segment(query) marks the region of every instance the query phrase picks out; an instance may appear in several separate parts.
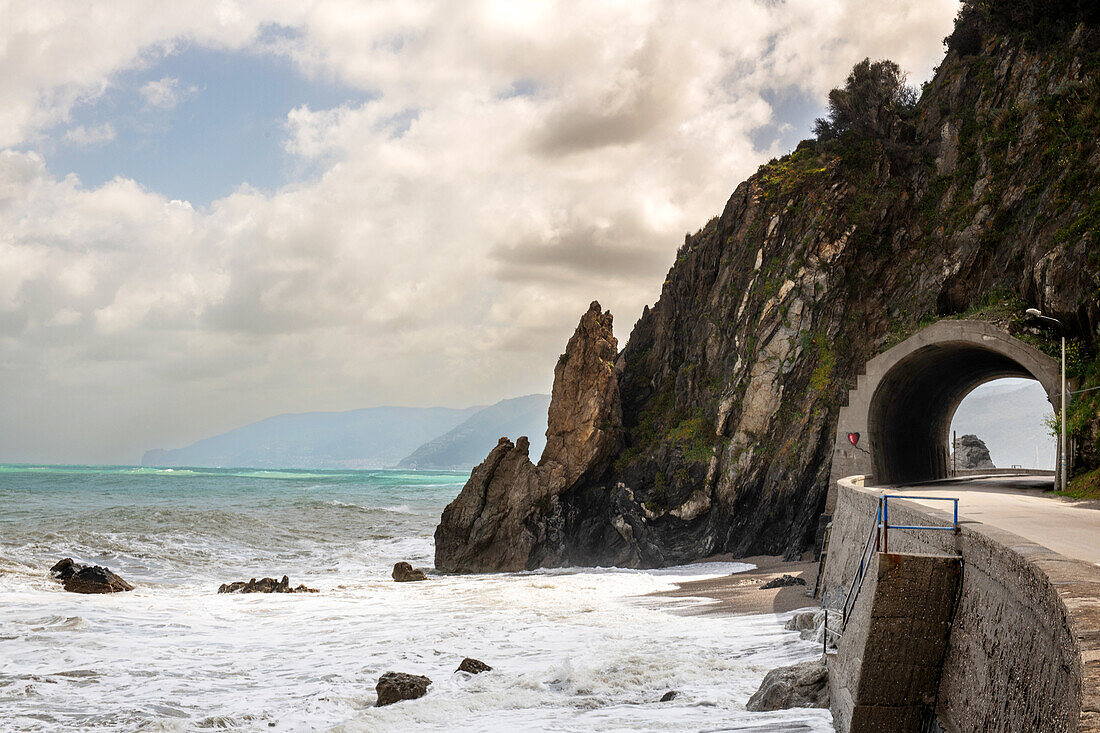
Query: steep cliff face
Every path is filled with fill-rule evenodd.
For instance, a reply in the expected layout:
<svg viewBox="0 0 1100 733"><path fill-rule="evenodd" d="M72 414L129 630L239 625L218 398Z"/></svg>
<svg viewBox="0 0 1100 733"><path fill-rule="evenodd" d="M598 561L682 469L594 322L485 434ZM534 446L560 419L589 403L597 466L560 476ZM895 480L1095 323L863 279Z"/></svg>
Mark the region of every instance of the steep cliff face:
<svg viewBox="0 0 1100 733"><path fill-rule="evenodd" d="M1077 378L1086 386L1100 382L1095 352L1100 320L1100 35L1092 26L1062 24L1062 33L1041 41L980 29L948 53L911 115L883 139L845 137L802 143L793 154L770 162L736 189L721 215L685 240L656 305L645 310L617 361L623 447L606 461L593 462L524 521L540 530L525 565L606 564L650 566L696 559L716 552L797 554L810 547L826 495L832 440L839 408L866 360L938 318L960 316L996 320L1016 335L1049 350L1054 342L1019 319L1030 305L1064 321L1071 332ZM1074 416L1082 469L1096 462L1097 404L1080 400Z"/></svg>

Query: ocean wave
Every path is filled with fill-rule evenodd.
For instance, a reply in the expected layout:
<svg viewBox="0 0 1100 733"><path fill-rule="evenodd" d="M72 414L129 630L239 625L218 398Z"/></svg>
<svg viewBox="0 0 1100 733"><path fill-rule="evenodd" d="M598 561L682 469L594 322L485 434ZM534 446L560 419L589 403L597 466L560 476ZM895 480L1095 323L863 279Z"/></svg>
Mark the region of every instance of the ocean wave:
<svg viewBox="0 0 1100 733"><path fill-rule="evenodd" d="M341 501L334 499L327 502L329 505L344 508L357 510L367 512L382 512L417 516L419 513L411 509L408 505L386 506L371 506Z"/></svg>

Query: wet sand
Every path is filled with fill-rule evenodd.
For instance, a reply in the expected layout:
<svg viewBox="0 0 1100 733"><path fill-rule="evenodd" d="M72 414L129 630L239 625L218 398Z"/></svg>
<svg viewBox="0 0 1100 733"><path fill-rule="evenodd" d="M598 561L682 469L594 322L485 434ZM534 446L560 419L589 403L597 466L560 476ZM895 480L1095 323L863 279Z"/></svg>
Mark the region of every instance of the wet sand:
<svg viewBox="0 0 1100 733"><path fill-rule="evenodd" d="M658 597L690 597L711 599L712 603L681 610L688 615L740 615L789 612L801 608L820 606L820 602L809 595L813 586L818 566L817 562L784 562L780 556L757 556L742 558L722 557L708 558L708 561L734 561L755 564L755 569L722 577L679 583L676 589L652 594ZM807 584L764 590L760 586L785 574L803 578Z"/></svg>

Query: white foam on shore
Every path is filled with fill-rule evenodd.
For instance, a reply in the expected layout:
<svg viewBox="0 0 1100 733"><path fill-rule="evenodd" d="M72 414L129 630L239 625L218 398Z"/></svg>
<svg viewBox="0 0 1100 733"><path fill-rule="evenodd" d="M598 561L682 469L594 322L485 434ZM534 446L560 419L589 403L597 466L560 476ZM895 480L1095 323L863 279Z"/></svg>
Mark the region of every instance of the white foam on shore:
<svg viewBox="0 0 1100 733"><path fill-rule="evenodd" d="M0 617L5 653L0 661L0 710L19 729L50 731L92 726L107 730L191 730L198 724L250 730L437 731L555 731L753 729L756 725L777 724L784 730L831 731L828 711L804 710L760 714L744 712L744 704L769 668L815 657L818 647L781 628L786 616L685 616L670 612L679 601L640 597L684 580L726 574L746 565L707 564L655 571L575 570L472 576L434 576L427 582L397 584L376 572L326 577L318 595L218 595L202 583L139 587L134 593L79 597L25 576L6 576L0 595ZM387 669L428 675L434 682L426 698L374 709L374 683ZM453 674L465 655L485 660L495 671L474 677ZM672 703L657 702L667 689L680 692Z"/></svg>

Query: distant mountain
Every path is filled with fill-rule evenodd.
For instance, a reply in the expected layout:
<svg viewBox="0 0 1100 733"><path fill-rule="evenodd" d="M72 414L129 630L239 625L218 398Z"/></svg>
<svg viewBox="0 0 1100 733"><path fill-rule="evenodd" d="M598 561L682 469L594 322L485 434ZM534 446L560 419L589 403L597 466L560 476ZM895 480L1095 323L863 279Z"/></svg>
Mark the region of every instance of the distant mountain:
<svg viewBox="0 0 1100 733"><path fill-rule="evenodd" d="M382 407L340 412L317 412L280 415L238 428L179 449L147 451L141 460L144 466L187 466L285 468L379 468L393 465L426 442L449 431L483 409L484 405L464 409L434 408Z"/></svg>
<svg viewBox="0 0 1100 733"><path fill-rule="evenodd" d="M1018 380L1001 380L979 388L961 403L952 421L952 428L960 437L966 434L974 434L985 443L995 465L1000 468L1017 467L1053 469L1057 442L1043 422L1053 411L1039 382L1022 383ZM1015 387L1010 387L1012 382L1018 383Z"/></svg>
<svg viewBox="0 0 1100 733"><path fill-rule="evenodd" d="M550 395L535 394L499 402L478 412L450 431L424 444L400 461L398 468L447 469L469 469L480 463L503 436L514 439L521 435L529 436L531 461L537 462L546 442L545 435Z"/></svg>

